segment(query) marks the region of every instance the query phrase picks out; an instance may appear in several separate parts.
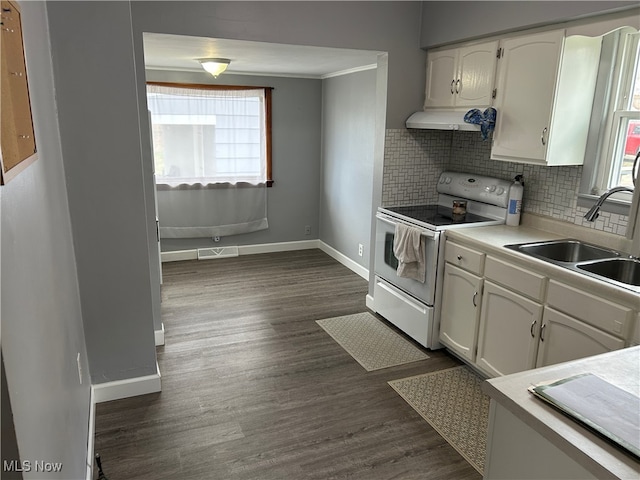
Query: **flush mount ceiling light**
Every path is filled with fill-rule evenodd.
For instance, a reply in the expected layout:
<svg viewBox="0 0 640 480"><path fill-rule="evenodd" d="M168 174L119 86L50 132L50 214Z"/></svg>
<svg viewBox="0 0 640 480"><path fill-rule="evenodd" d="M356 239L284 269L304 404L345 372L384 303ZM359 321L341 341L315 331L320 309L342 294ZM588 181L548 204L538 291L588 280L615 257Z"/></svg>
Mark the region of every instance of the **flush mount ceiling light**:
<svg viewBox="0 0 640 480"><path fill-rule="evenodd" d="M220 58L202 58L197 60L204 69L209 73L215 77L224 72L227 68L230 63L230 59Z"/></svg>

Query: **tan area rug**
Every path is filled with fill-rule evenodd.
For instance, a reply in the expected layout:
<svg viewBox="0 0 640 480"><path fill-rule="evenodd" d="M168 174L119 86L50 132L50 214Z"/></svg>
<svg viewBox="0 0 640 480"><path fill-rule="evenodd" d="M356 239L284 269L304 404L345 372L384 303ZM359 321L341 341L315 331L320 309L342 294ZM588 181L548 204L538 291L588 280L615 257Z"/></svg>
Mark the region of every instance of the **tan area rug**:
<svg viewBox="0 0 640 480"><path fill-rule="evenodd" d="M406 401L455 449L481 474L483 474L486 450L489 409L489 397L481 391L480 385L483 380L467 367L462 366L389 382L390 386Z"/></svg>
<svg viewBox="0 0 640 480"><path fill-rule="evenodd" d="M387 326L370 313L365 312L356 314L320 320L316 322L364 368L370 371L422 360L429 358L424 352Z"/></svg>

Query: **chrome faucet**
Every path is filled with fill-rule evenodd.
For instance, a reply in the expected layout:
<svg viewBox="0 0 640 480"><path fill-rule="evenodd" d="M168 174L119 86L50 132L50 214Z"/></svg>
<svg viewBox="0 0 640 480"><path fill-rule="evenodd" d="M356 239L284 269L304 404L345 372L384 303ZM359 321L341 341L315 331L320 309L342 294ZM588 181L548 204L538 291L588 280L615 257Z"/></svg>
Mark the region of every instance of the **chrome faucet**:
<svg viewBox="0 0 640 480"><path fill-rule="evenodd" d="M604 202L607 198L613 194L620 192L627 192L633 194L634 190L633 188L622 186L618 186L612 188L601 195L595 204L584 216L587 221L592 222L596 220L599 215L599 212Z"/></svg>

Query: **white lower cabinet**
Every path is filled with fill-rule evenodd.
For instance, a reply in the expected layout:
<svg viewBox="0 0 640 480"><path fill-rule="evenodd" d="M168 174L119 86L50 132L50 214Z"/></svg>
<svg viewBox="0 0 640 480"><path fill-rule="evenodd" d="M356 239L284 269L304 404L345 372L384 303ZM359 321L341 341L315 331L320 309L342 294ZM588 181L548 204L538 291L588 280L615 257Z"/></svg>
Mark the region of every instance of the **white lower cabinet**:
<svg viewBox="0 0 640 480"><path fill-rule="evenodd" d="M516 416L506 408L492 399L490 409L487 444L487 452L483 480L515 479L558 480L556 479L593 480L597 478L573 458L555 445L532 427Z"/></svg>
<svg viewBox="0 0 640 480"><path fill-rule="evenodd" d="M574 287L554 280L550 280L547 295L547 305L556 310L564 313L596 328L620 338L628 338L632 329L633 318L635 314L634 309L629 306Z"/></svg>
<svg viewBox="0 0 640 480"><path fill-rule="evenodd" d="M480 277L455 266L447 263L444 272L444 286L440 325L440 342L462 357L472 362L475 360L475 348L477 337L483 279Z"/></svg>
<svg viewBox="0 0 640 480"><path fill-rule="evenodd" d="M560 282L522 264L514 264L509 258L486 253L477 248L447 240L445 253L446 263L444 271L443 292L440 322L440 342L453 352L489 377L495 377L591 356L623 348L631 343L640 343L640 315L632 300L620 302Z"/></svg>
<svg viewBox="0 0 640 480"><path fill-rule="evenodd" d="M583 322L545 306L543 317L536 366L539 367L587 357L623 348L625 342L621 339L597 329Z"/></svg>
<svg viewBox="0 0 640 480"><path fill-rule="evenodd" d="M475 363L478 368L491 377L504 375L530 369L535 365L543 306L520 295L497 285L489 281L485 281L479 329L478 349Z"/></svg>

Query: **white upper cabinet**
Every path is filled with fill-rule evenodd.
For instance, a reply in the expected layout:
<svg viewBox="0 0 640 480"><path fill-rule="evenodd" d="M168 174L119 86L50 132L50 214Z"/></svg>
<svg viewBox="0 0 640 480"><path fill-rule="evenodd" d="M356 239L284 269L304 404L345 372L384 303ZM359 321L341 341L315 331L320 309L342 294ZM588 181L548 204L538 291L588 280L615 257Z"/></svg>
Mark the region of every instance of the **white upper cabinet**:
<svg viewBox="0 0 640 480"><path fill-rule="evenodd" d="M501 45L502 56L498 68L495 106L497 114L491 158L509 160L518 159L541 163L545 162L551 115L563 38L563 31L555 31L504 40Z"/></svg>
<svg viewBox="0 0 640 480"><path fill-rule="evenodd" d="M492 41L462 47L429 52L427 58L425 108L470 107L484 108L491 105L495 76L497 56L498 41Z"/></svg>
<svg viewBox="0 0 640 480"><path fill-rule="evenodd" d="M453 107L455 98L455 89L457 58L457 49L428 52L427 59L426 84L425 101L424 107Z"/></svg>
<svg viewBox="0 0 640 480"><path fill-rule="evenodd" d="M460 48L458 59L459 66L458 73L459 83L456 89L456 106L475 107L487 107L491 105L492 101L492 92L494 87L497 57L498 41L489 42Z"/></svg>
<svg viewBox="0 0 640 480"><path fill-rule="evenodd" d="M578 165L583 164L597 72L601 42L600 38L576 36L565 38L563 30L557 30L503 39L500 43L501 57L498 61L494 107L498 110L491 154L491 159L547 165Z"/></svg>

